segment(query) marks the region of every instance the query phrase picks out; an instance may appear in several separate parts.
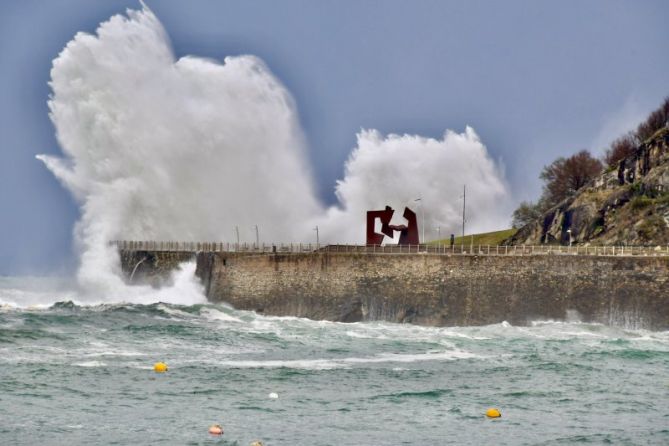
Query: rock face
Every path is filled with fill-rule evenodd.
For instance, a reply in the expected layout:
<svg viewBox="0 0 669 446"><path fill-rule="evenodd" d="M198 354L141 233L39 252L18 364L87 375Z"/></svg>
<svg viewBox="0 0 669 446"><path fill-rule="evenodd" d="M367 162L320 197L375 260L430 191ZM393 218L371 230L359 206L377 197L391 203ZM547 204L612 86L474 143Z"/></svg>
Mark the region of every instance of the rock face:
<svg viewBox="0 0 669 446"><path fill-rule="evenodd" d="M539 220L520 229L514 236L507 240L506 244L539 244L546 243L569 244L571 236L572 243L600 245L669 245L669 128L664 128L656 133L649 141L639 147L634 156L621 161L617 169L609 169L591 184L550 210Z"/></svg>
<svg viewBox="0 0 669 446"><path fill-rule="evenodd" d="M215 252L197 254L197 275L203 280L209 301L226 302L237 308L272 315L305 317L313 319L349 322L379 320L437 326L485 325L506 321L520 325L539 319L563 320L571 318L632 328L669 329L669 257L627 257L541 254L525 256L339 253L318 252L298 254L252 254ZM153 282L166 273L163 266L175 260L174 252L153 252L151 261L145 261L144 277ZM128 274L132 262L127 262L125 268ZM151 273L154 264L160 268Z"/></svg>

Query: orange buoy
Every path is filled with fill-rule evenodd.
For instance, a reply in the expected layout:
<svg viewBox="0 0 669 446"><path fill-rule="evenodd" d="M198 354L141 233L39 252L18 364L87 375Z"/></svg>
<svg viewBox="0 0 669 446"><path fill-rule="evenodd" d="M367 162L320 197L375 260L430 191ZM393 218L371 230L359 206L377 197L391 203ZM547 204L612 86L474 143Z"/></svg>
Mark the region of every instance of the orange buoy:
<svg viewBox="0 0 669 446"><path fill-rule="evenodd" d="M218 424L213 424L215 425L210 426L208 430L209 434L216 435L222 435L224 432L222 427Z"/></svg>
<svg viewBox="0 0 669 446"><path fill-rule="evenodd" d="M159 362L154 365L154 371L157 373L163 373L167 371L168 369L168 367L166 363L162 362Z"/></svg>

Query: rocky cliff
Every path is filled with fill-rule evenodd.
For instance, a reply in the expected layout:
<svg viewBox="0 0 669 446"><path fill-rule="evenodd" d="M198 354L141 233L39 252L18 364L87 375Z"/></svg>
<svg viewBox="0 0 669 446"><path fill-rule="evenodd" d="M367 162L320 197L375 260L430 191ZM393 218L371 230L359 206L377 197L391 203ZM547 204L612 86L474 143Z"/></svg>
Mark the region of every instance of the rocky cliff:
<svg viewBox="0 0 669 446"><path fill-rule="evenodd" d="M570 240L576 244L609 245L669 245L669 128L664 127L637 149L634 155L621 161L616 168L610 168L589 185L551 209L535 222L527 225L505 242L509 244L569 244Z"/></svg>

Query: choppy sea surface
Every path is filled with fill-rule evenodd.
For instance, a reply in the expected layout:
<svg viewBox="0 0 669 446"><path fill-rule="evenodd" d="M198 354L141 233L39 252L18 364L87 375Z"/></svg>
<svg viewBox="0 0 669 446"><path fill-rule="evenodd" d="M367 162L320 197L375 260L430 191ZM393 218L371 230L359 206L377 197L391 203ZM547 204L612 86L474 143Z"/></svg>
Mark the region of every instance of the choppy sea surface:
<svg viewBox="0 0 669 446"><path fill-rule="evenodd" d="M246 445L257 439L268 445L569 445L574 444L669 445L669 332L652 332L573 322L535 321L531 326L517 327L505 323L481 327L434 328L378 322L348 324L292 318L268 317L213 304L184 305L115 303L83 305L62 281L37 278L0 278L0 445L152 444L179 445ZM206 433L212 423L220 423L226 432L219 438ZM168 373L156 374L152 365L161 360L169 365ZM489 407L499 408L503 417L489 420L484 415Z"/></svg>

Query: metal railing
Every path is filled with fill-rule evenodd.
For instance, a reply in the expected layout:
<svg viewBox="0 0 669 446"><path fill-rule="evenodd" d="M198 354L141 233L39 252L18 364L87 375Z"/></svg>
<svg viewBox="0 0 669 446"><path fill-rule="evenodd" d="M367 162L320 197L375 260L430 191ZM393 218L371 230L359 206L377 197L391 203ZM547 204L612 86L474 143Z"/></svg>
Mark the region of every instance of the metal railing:
<svg viewBox="0 0 669 446"><path fill-rule="evenodd" d="M246 243L206 242L187 242L165 241L127 241L114 241L110 242L110 246L115 246L122 251L158 251L181 252L233 252L256 253L263 253L280 252L291 253L312 252L324 249L324 247L313 244L261 244L259 245Z"/></svg>
<svg viewBox="0 0 669 446"><path fill-rule="evenodd" d="M642 246L593 246L529 245L451 245L447 244L439 245L428 244L416 245L324 245L296 243L256 244L243 243L207 242L145 241L124 241L110 241L110 245L114 246L123 251L160 251L183 252L213 252L264 253L297 253L320 252L344 253L381 254L424 254L447 255L482 255L505 256L550 255L621 256L669 256L669 245L652 247Z"/></svg>

